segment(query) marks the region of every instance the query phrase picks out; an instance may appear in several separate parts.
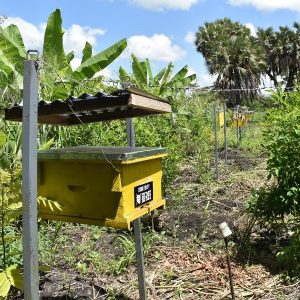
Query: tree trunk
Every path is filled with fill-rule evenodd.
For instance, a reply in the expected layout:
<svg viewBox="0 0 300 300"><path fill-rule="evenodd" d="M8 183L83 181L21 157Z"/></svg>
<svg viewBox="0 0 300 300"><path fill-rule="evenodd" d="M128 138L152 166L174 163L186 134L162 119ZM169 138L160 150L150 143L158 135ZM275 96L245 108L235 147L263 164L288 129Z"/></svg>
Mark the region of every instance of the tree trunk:
<svg viewBox="0 0 300 300"><path fill-rule="evenodd" d="M278 85L278 81L276 75L272 74L270 70L267 70L266 73L269 77L271 81L273 81L275 87L279 86Z"/></svg>
<svg viewBox="0 0 300 300"><path fill-rule="evenodd" d="M242 99L241 91L236 91L235 94L235 106L237 105L241 105ZM240 89L240 86L237 87Z"/></svg>
<svg viewBox="0 0 300 300"><path fill-rule="evenodd" d="M297 70L298 69L295 68L291 69L288 75L288 78L287 83L285 88L285 92L287 92L291 90L291 89L295 87L295 86L294 82L297 71Z"/></svg>

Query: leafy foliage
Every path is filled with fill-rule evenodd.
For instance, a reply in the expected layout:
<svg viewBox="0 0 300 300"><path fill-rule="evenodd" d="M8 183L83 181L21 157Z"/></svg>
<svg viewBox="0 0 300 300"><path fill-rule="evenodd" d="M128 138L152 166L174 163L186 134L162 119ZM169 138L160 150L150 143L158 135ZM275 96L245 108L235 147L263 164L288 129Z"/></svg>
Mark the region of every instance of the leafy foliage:
<svg viewBox="0 0 300 300"><path fill-rule="evenodd" d="M286 90L295 86L296 80L299 73L300 57L300 53L299 49L300 45L300 23L295 22L292 29L286 26L280 26L278 31L274 31L272 27L265 29L259 28L258 32L257 41L264 50L266 63L266 73L277 87L279 84L279 76L281 76L286 84Z"/></svg>
<svg viewBox="0 0 300 300"><path fill-rule="evenodd" d="M289 236L289 240L286 246L277 254L279 263L285 267L289 274L288 276L299 277L300 267L300 209L300 157L299 153L300 145L300 92L286 94L280 91L273 95L273 99L278 106L270 110L267 115L268 126L264 134L264 146L268 154L267 167L271 184L268 188L261 188L251 200L248 204L248 211L257 218L260 223L271 223L271 225L275 222L285 230Z"/></svg>
<svg viewBox="0 0 300 300"><path fill-rule="evenodd" d="M119 77L121 82L125 83L129 82L134 84L137 87L147 91L153 94L163 97L169 101L174 102L177 95L179 99L185 91L184 89L188 87L193 84L196 79L196 74L187 75L188 71L188 66L186 65L181 69L174 75L172 74L174 69L173 63L169 63L167 67L162 69L154 76L150 63L148 59L141 61L132 53L132 73L130 76L121 66L119 69Z"/></svg>
<svg viewBox="0 0 300 300"><path fill-rule="evenodd" d="M254 204L249 208L264 219L269 220L283 219L285 215L290 214L294 216L299 216L300 212L300 158L299 154L300 144L300 96L299 92L290 94L285 94L281 92L278 94L274 94L273 98L278 106L270 110L267 115L268 127L264 134L264 146L268 154L267 167L269 174L269 179L273 179L274 182L269 189L263 189L258 192L258 197Z"/></svg>
<svg viewBox="0 0 300 300"><path fill-rule="evenodd" d="M78 93L81 85L85 80L94 77L102 78L97 73L102 70L115 60L123 51L127 45L126 39L123 39L106 49L92 56L92 50L91 45L87 42L83 50L83 55L81 63L74 71L70 64L74 56L73 51L66 55L63 45L63 36L61 11L57 9L49 16L44 37L42 61L42 68L40 71L40 84L41 82L40 94L41 98L48 100L55 100L61 98L66 98L71 94ZM0 88L2 88L6 99L4 106L7 106L12 98L14 102L20 99L20 92L22 88L23 76L23 66L26 55L25 48L22 37L16 25L11 25L5 28L0 28Z"/></svg>
<svg viewBox="0 0 300 300"><path fill-rule="evenodd" d="M21 214L21 209L22 205L21 198L21 189L20 182L21 172L19 167L12 173L4 170L0 168L0 194L1 216L1 241L0 243L3 251L2 255L2 259L1 268L3 270L0 274L0 296L4 297L7 296L11 286L12 285L18 288L22 288L22 276L20 273L20 269L15 265L10 265L7 267L8 260L7 262L6 244L9 239L9 235L5 231L6 227L18 218Z"/></svg>
<svg viewBox="0 0 300 300"><path fill-rule="evenodd" d="M6 297L8 294L11 286L13 286L18 289L23 290L23 277L16 265L12 265L7 268L1 273L0 274L0 297Z"/></svg>
<svg viewBox="0 0 300 300"><path fill-rule="evenodd" d="M263 52L260 47L256 44L254 37L250 35L250 30L245 26L237 22L234 22L227 18L224 18L211 23L207 22L200 28L196 34L196 39L195 43L198 51L204 56L210 74L218 76L214 86L219 89L245 89L245 91L237 91L225 93L226 97L235 97L235 104L241 104L242 96L247 96L251 98L255 97L258 93L254 89L259 87L260 82L264 67L264 59Z"/></svg>
<svg viewBox="0 0 300 300"><path fill-rule="evenodd" d="M20 160L21 130L21 126L14 126L4 123L0 129L7 133L0 132L0 236L0 247L3 249L0 252L0 270L3 270L0 274L0 297L6 297L10 290L11 286L22 290L23 275L21 274L22 256L22 233L19 224L21 218L22 212L21 181L22 174ZM41 197L38 201L40 206L46 206L53 210L61 210L59 203ZM51 140L40 147L47 150L52 144Z"/></svg>
<svg viewBox="0 0 300 300"><path fill-rule="evenodd" d="M51 64L53 68L60 72L62 75L67 74L72 72L65 54L63 44L63 39L62 20L60 10L56 9L53 13L50 14L47 24L44 37L43 50L43 58L47 64Z"/></svg>

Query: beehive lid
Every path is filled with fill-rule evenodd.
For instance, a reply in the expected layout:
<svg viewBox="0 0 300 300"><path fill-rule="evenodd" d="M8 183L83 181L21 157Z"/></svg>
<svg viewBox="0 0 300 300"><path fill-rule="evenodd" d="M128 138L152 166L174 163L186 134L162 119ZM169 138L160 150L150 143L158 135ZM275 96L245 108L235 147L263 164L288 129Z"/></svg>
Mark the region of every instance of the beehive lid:
<svg viewBox="0 0 300 300"><path fill-rule="evenodd" d="M51 102L39 101L38 106L38 123L42 124L65 125L73 125L120 119L164 113L171 112L171 107L168 102L156 96L134 88L128 88L130 89L120 90L108 95L100 92L94 95L84 94L77 98L71 97L65 100L56 100ZM16 105L9 109L5 109L5 116L6 120L17 121L22 122L22 106Z"/></svg>
<svg viewBox="0 0 300 300"><path fill-rule="evenodd" d="M166 148L135 147L106 147L84 146L80 146L78 147L73 147L38 151L38 159L41 160L104 160L123 161L130 160L152 156L157 155L166 154Z"/></svg>

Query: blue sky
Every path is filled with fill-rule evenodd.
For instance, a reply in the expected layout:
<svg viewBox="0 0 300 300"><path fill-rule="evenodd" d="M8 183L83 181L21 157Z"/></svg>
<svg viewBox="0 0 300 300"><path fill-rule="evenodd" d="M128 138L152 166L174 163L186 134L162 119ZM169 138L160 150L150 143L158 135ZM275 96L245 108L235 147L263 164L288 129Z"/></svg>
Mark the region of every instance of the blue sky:
<svg viewBox="0 0 300 300"><path fill-rule="evenodd" d="M205 86L211 84L213 79L207 73L203 58L195 49L193 42L193 37L198 28L206 21L210 22L220 18L228 17L235 21L238 21L250 27L255 35L256 27L267 27L272 26L276 28L281 25L292 26L294 21L300 21L300 0L87 0L83 1L75 0L29 0L23 1L1 0L0 14L7 16L8 20L6 24L13 23L17 24L23 35L27 47L41 48L42 39L46 21L50 13L57 8L61 9L65 32L64 41L66 51L75 50L76 56L74 66L80 61L80 54L86 40L93 44L94 53L103 50L124 37L128 39L128 51L103 73L108 76L116 76L119 65L128 68L130 64L129 53L133 52L142 59L148 57L155 72L166 66L168 62L173 61L177 70L187 64L193 72L197 74L200 86Z"/></svg>

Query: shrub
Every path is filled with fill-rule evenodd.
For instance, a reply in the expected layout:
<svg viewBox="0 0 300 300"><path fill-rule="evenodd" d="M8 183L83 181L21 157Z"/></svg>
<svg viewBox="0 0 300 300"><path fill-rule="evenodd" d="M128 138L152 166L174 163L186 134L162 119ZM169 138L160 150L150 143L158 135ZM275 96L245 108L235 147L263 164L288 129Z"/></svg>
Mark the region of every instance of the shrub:
<svg viewBox="0 0 300 300"><path fill-rule="evenodd" d="M264 133L263 144L268 156L267 162L268 178L271 182L269 187L260 189L248 204L248 211L258 218L261 223L267 223L272 224L275 222L281 226L287 234L287 246L281 249L277 254L279 264L285 268L292 277L300 276L300 181L300 91L287 94L281 92L273 95L276 107L269 110L267 114L267 127Z"/></svg>

